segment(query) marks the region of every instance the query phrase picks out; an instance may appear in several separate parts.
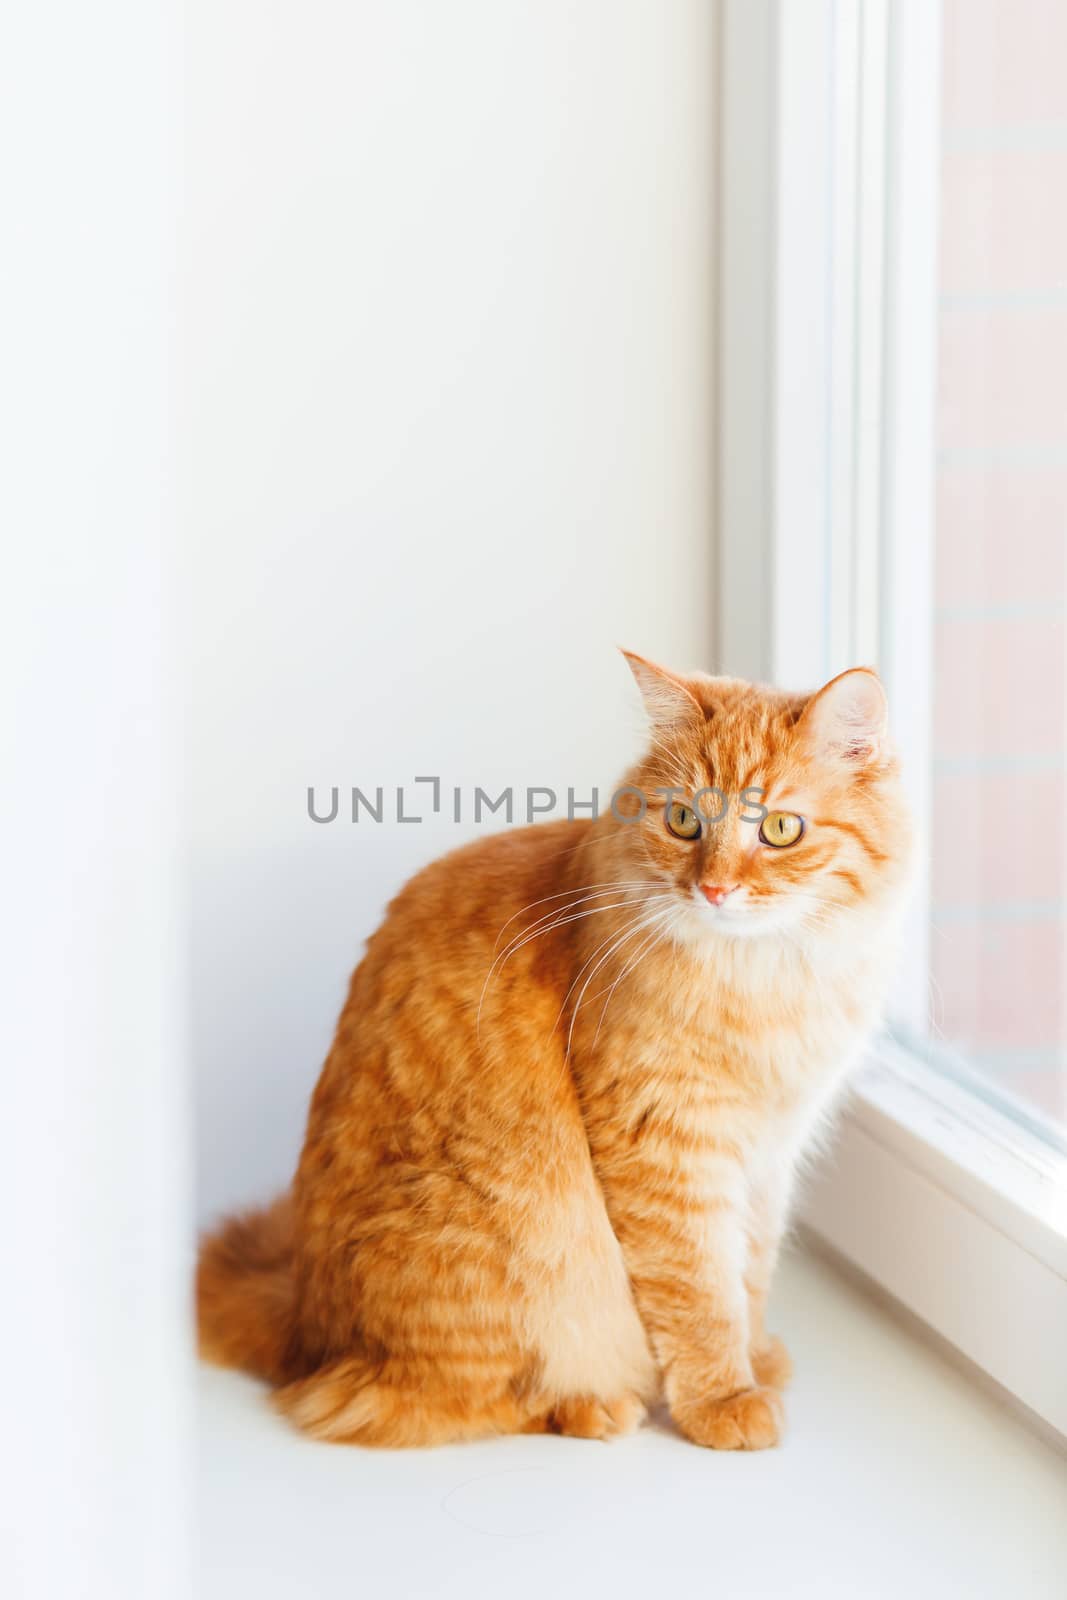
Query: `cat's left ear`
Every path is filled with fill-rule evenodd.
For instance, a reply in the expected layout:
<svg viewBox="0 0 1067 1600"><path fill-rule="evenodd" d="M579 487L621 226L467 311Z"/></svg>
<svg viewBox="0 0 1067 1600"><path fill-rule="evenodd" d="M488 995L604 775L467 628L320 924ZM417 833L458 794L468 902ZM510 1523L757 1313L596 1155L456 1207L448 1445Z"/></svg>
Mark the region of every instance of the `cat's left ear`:
<svg viewBox="0 0 1067 1600"><path fill-rule="evenodd" d="M800 720L799 728L814 758L861 767L875 760L884 747L888 732L888 707L884 689L876 673L869 668L855 668L844 672L827 683L808 703Z"/></svg>
<svg viewBox="0 0 1067 1600"><path fill-rule="evenodd" d="M623 650L623 654L639 687L647 713L654 728L668 730L697 718L703 722L703 708L682 677L629 651Z"/></svg>

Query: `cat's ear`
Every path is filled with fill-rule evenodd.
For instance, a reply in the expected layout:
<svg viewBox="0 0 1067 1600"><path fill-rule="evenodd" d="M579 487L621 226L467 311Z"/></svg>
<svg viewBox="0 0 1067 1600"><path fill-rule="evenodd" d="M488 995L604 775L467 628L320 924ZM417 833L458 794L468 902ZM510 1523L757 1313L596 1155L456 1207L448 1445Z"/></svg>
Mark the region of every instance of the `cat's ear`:
<svg viewBox="0 0 1067 1600"><path fill-rule="evenodd" d="M647 713L654 728L668 729L692 722L695 716L703 721L703 708L682 677L624 649L623 654L639 687Z"/></svg>
<svg viewBox="0 0 1067 1600"><path fill-rule="evenodd" d="M859 767L870 763L878 757L886 740L888 728L888 707L885 693L877 674L869 668L854 668L839 674L814 695L805 708L799 726L811 753L816 759L829 760Z"/></svg>

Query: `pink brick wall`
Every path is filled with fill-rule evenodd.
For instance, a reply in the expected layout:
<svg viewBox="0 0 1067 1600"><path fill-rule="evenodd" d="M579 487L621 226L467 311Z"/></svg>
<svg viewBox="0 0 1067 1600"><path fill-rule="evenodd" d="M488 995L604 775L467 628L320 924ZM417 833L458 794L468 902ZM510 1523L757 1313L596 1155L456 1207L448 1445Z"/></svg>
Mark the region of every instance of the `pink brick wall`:
<svg viewBox="0 0 1067 1600"><path fill-rule="evenodd" d="M936 1027L998 1081L1061 1119L1067 1118L1067 942L1065 938L1067 659L1067 7L1061 0L945 0L938 423L933 954Z"/></svg>

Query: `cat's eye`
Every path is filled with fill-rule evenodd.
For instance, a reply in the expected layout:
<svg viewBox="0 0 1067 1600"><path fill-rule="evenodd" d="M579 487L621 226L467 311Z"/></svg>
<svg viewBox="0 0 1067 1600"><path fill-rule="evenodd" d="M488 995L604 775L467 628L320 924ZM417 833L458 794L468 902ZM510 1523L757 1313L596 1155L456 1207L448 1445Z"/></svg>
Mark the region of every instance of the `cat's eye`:
<svg viewBox="0 0 1067 1600"><path fill-rule="evenodd" d="M701 830L701 822L695 811L690 807L678 802L670 804L666 814L666 825L669 831L677 837L686 840L692 840L700 836Z"/></svg>
<svg viewBox="0 0 1067 1600"><path fill-rule="evenodd" d="M797 842L804 833L804 823L801 817L790 812L769 812L759 828L759 837L762 842L775 848L784 848Z"/></svg>

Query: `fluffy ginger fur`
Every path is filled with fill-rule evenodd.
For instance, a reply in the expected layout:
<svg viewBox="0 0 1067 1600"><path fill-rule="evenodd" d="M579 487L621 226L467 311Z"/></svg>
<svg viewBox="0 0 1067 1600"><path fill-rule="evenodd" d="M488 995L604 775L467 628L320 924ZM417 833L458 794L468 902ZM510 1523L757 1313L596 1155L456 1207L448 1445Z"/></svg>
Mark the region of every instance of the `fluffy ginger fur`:
<svg viewBox="0 0 1067 1600"><path fill-rule="evenodd" d="M760 1448L778 1441L789 1357L764 1328L764 1309L797 1167L879 1010L892 959L909 851L909 828L877 677L857 668L813 695L791 695L724 678L676 675L629 656L653 724L649 753L625 778L648 802L642 817L634 794L597 819L538 825L495 834L434 861L399 892L357 969L315 1095L292 1189L269 1209L232 1220L203 1242L197 1279L201 1353L266 1378L281 1411L315 1437L371 1445L423 1445L506 1432L555 1431L598 1438L628 1431L661 1398L688 1439L715 1448ZM688 840L666 827L667 787L690 795L713 784L732 798L727 817ZM804 817L803 837L784 850L767 846L739 797L759 785L764 806Z"/></svg>

